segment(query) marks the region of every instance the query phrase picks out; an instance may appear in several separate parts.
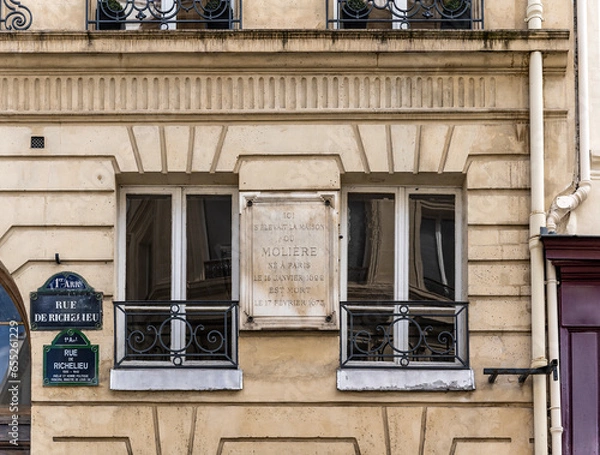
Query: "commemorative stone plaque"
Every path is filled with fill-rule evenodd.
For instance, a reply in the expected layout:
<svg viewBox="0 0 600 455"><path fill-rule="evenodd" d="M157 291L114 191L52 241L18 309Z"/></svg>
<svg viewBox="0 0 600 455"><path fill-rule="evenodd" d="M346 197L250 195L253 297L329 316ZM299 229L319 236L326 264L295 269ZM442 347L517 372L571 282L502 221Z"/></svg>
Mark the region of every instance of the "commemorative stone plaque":
<svg viewBox="0 0 600 455"><path fill-rule="evenodd" d="M30 321L32 330L51 330L62 329L70 327L84 329L102 329L102 304L103 294L94 290L80 275L72 272L60 272L49 278L44 285L35 292L30 293Z"/></svg>
<svg viewBox="0 0 600 455"><path fill-rule="evenodd" d="M88 386L98 386L98 364L99 350L98 345L91 345L87 337L77 329L65 329L56 336L51 345L44 345L43 356L43 386L65 386L69 385Z"/></svg>
<svg viewBox="0 0 600 455"><path fill-rule="evenodd" d="M250 329L279 328L306 328L329 329L336 327L335 308L335 252L336 240L335 231L336 223L335 194L294 194L247 195L243 219L246 241L245 279L247 303L244 309L243 328Z"/></svg>

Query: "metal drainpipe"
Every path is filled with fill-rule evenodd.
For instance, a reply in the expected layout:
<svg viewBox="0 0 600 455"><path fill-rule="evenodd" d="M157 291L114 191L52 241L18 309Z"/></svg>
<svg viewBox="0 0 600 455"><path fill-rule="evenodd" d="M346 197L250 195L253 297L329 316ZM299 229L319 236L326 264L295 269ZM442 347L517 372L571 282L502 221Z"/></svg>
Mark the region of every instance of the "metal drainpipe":
<svg viewBox="0 0 600 455"><path fill-rule="evenodd" d="M548 232L555 232L559 221L586 200L591 189L590 162L589 98L588 42L587 19L587 0L577 0L577 32L576 36L578 57L577 86L578 96L577 94L579 129L579 180L576 191L569 195L557 197L553 203L547 219Z"/></svg>
<svg viewBox="0 0 600 455"><path fill-rule="evenodd" d="M576 37L578 56L577 100L579 123L579 183L575 192L570 195L557 197L553 203L547 219L547 225L550 232L555 232L559 221L586 200L591 190L590 161L589 104L588 34L587 27L587 0L577 0L576 4L577 12L577 30ZM547 266L548 334L549 355L551 359L559 359L559 347L558 293L555 267L548 261ZM550 382L551 447L553 455L562 455L562 435L563 431L561 411L561 386L559 373L559 380Z"/></svg>
<svg viewBox="0 0 600 455"><path fill-rule="evenodd" d="M532 351L531 368L547 366L545 336L545 306L544 255L540 237L540 229L546 225L546 217L544 203L544 125L543 82L543 64L541 51L532 51L530 55L529 68L530 157L531 177L531 209L529 225L530 231L529 241L531 278L531 337ZM546 455L548 434L547 426L546 377L542 375L533 375L534 442L534 455ZM530 30L542 29L543 6L540 0L528 0L526 21Z"/></svg>
<svg viewBox="0 0 600 455"><path fill-rule="evenodd" d="M551 261L547 261L546 266L548 321L548 350L550 359L559 359L559 338L558 315L558 299L556 270ZM561 414L560 375L560 367L558 373L559 381L550 380L550 427L552 455L562 455L562 435L563 431Z"/></svg>

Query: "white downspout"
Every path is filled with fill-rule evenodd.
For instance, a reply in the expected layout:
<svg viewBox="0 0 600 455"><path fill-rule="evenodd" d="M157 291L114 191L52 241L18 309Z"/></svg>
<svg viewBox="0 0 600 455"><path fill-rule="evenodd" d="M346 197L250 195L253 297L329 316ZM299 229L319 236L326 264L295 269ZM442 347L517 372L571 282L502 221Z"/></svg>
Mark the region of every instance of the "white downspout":
<svg viewBox="0 0 600 455"><path fill-rule="evenodd" d="M579 183L576 190L570 195L557 197L553 203L547 219L547 227L550 232L556 232L557 224L570 212L586 200L591 190L590 156L589 99L588 39L587 20L587 0L577 0L576 4L577 16L577 30L576 39L578 55L577 82L577 95L579 126ZM555 267L548 260L547 267L548 339L549 355L550 359L559 359L560 350L559 341L558 296L556 273ZM562 455L562 435L563 431L561 411L561 387L559 374L559 381L551 381L550 386L551 447L553 455Z"/></svg>
<svg viewBox="0 0 600 455"><path fill-rule="evenodd" d="M586 200L591 190L590 157L589 100L588 42L587 19L587 0L577 0L577 32L576 37L578 57L578 70L577 95L579 127L579 180L576 191L569 195L557 197L553 203L547 219L548 232L556 232L557 224L570 212L579 206L582 202Z"/></svg>
<svg viewBox="0 0 600 455"><path fill-rule="evenodd" d="M531 368L547 366L545 336L545 295L544 256L542 244L540 239L541 228L546 226L546 218L544 198L544 115L543 92L543 64L541 51L534 51L530 53L529 70L530 157L531 173L531 201L529 249L530 253L531 285L531 325L532 351ZM546 455L548 434L547 423L546 377L542 375L533 375L534 448L535 455ZM541 29L542 24L543 6L540 0L528 0L527 15L528 29L532 30Z"/></svg>
<svg viewBox="0 0 600 455"><path fill-rule="evenodd" d="M558 285L555 266L548 260L546 264L548 328L548 350L550 359L559 359L559 329L557 289ZM562 434L563 432L561 410L561 400L560 367L557 372L558 380L550 379L550 417L551 421L550 426L552 455L562 455Z"/></svg>

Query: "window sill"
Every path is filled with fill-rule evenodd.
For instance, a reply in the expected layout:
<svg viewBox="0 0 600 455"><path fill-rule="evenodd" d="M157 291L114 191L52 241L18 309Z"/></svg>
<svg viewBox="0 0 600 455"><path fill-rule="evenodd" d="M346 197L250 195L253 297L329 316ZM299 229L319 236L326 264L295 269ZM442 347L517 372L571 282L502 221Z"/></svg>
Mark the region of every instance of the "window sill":
<svg viewBox="0 0 600 455"><path fill-rule="evenodd" d="M128 391L172 391L176 390L203 391L236 390L242 390L243 384L242 370L237 369L163 369L137 368L135 369L112 369L110 373L110 389Z"/></svg>
<svg viewBox="0 0 600 455"><path fill-rule="evenodd" d="M364 368L355 369L341 369L337 371L337 388L341 391L469 391L475 389L474 373L472 369L460 370L438 369L432 370Z"/></svg>

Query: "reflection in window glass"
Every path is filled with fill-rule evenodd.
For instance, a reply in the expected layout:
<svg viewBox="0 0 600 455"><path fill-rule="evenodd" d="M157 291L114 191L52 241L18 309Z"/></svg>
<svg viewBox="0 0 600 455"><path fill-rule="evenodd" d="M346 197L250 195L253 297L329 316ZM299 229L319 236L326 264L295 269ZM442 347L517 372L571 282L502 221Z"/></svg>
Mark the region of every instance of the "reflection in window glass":
<svg viewBox="0 0 600 455"><path fill-rule="evenodd" d="M171 196L157 195L128 195L126 213L126 242L127 246L126 261L126 300L170 300L171 293Z"/></svg>
<svg viewBox="0 0 600 455"><path fill-rule="evenodd" d="M31 397L30 393L31 384L30 347L25 326L13 301L4 288L0 284L0 375L1 379L0 398L0 427L2 431L0 435L0 449L6 449L23 450L29 447L29 435ZM17 445L11 444L10 439L16 439L7 432L14 427L14 416L18 416L16 427L18 431Z"/></svg>
<svg viewBox="0 0 600 455"><path fill-rule="evenodd" d="M457 327L453 308L425 307L415 307L410 310L419 313L410 319L411 323L408 326L408 338L411 362L455 362L456 351Z"/></svg>
<svg viewBox="0 0 600 455"><path fill-rule="evenodd" d="M384 307L366 309L353 308L350 332L348 335L347 345L347 355L351 360L366 361L394 361L393 357L403 346L397 346L395 338L396 331L394 325L397 320L394 319L393 308Z"/></svg>
<svg viewBox="0 0 600 455"><path fill-rule="evenodd" d="M16 307L7 293L4 288L0 284L0 322L4 323L5 322L15 321L22 322L21 317Z"/></svg>
<svg viewBox="0 0 600 455"><path fill-rule="evenodd" d="M169 355L171 351L171 345L172 321L168 318L170 306L153 306L148 308L142 307L130 312L126 317L128 358L131 360L144 360L165 361L169 360ZM140 354L139 358L136 354Z"/></svg>
<svg viewBox="0 0 600 455"><path fill-rule="evenodd" d="M346 301L342 321L346 326L343 361L354 362L367 362L379 366L420 367L446 366L455 367L464 366L465 346L460 330L464 307L456 304L456 194L429 193L399 188L383 190L379 193L347 193L347 272ZM394 196L402 198L395 202Z"/></svg>
<svg viewBox="0 0 600 455"><path fill-rule="evenodd" d="M394 300L394 263L395 241L394 229L395 223L395 198L393 194L357 193L348 193L348 275L347 300Z"/></svg>
<svg viewBox="0 0 600 455"><path fill-rule="evenodd" d="M186 291L188 300L231 300L231 277L232 201L230 195L192 195L187 197L187 218L186 222L187 252L187 274Z"/></svg>
<svg viewBox="0 0 600 455"><path fill-rule="evenodd" d="M409 299L414 300L455 300L455 200L453 195L420 195L412 194L409 199L410 215L410 247L409 256L410 278L410 290Z"/></svg>
<svg viewBox="0 0 600 455"><path fill-rule="evenodd" d="M228 338L228 328L232 327L233 321L232 319L233 313L229 312L224 313L216 311L212 312L204 310L195 312L193 308L187 308L186 318L189 324L196 329L193 332L188 330L185 337L186 355L189 360L212 361L221 361L234 358L233 347Z"/></svg>

